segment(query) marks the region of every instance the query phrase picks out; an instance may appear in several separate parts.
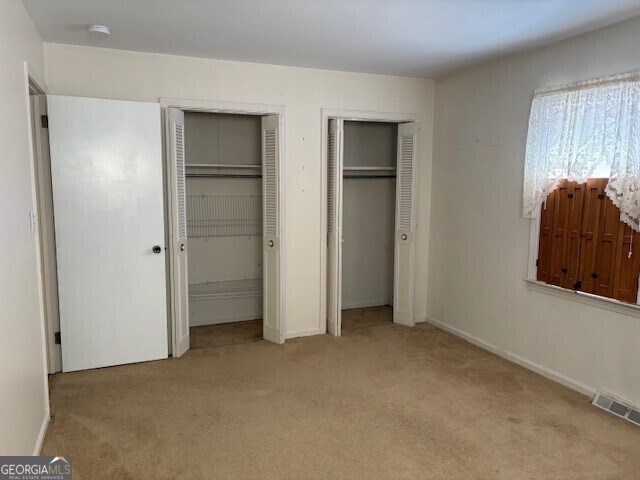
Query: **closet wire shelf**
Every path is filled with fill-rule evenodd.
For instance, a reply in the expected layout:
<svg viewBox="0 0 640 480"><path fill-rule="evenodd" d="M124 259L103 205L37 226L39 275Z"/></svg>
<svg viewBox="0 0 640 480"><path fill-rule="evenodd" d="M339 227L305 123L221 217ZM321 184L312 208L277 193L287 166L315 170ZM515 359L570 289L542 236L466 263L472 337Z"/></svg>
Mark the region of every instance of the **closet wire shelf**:
<svg viewBox="0 0 640 480"><path fill-rule="evenodd" d="M262 296L263 286L263 278L257 279L246 279L215 281L189 284L189 300L201 300L225 298L255 297Z"/></svg>
<svg viewBox="0 0 640 480"><path fill-rule="evenodd" d="M262 236L262 196L212 195L187 195L187 236L191 238L204 237L258 236Z"/></svg>
<svg viewBox="0 0 640 480"><path fill-rule="evenodd" d="M367 166L343 166L343 179L396 179L396 167L390 166L379 167Z"/></svg>

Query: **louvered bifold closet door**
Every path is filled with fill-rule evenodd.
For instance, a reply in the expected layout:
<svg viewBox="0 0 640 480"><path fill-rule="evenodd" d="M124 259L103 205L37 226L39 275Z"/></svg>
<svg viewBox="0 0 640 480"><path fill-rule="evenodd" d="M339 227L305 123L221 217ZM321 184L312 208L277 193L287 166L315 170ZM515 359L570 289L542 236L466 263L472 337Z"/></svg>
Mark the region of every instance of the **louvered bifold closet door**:
<svg viewBox="0 0 640 480"><path fill-rule="evenodd" d="M415 322L413 309L414 297L414 280L415 234L416 176L417 154L419 146L419 125L413 122L398 125L397 167L396 196L396 221L394 267L394 322L406 325L413 326Z"/></svg>
<svg viewBox="0 0 640 480"><path fill-rule="evenodd" d="M262 134L263 190L263 331L264 339L280 344L284 342L284 326L282 320L281 287L281 223L280 212L281 190L280 153L280 132L279 115L262 116Z"/></svg>
<svg viewBox="0 0 640 480"><path fill-rule="evenodd" d="M169 179L171 192L170 199L171 221L171 241L172 251L170 257L170 264L172 279L171 285L172 307L172 356L177 357L183 355L190 347L189 331L188 300L187 217L186 213L185 138L184 112L180 109L170 108L168 112L169 126Z"/></svg>
<svg viewBox="0 0 640 480"><path fill-rule="evenodd" d="M343 121L339 119L333 119L329 121L327 167L327 332L335 336L341 336L341 312L342 228L342 189Z"/></svg>

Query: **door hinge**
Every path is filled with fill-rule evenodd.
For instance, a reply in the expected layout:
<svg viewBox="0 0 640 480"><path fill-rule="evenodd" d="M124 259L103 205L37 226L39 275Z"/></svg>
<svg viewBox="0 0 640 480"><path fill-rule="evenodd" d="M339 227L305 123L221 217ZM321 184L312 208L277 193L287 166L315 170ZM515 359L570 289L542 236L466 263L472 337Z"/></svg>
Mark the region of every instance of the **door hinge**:
<svg viewBox="0 0 640 480"><path fill-rule="evenodd" d="M41 127L44 128L48 128L48 115L41 115Z"/></svg>
<svg viewBox="0 0 640 480"><path fill-rule="evenodd" d="M59 331L54 333L54 343L57 345L61 345L61 334Z"/></svg>
<svg viewBox="0 0 640 480"><path fill-rule="evenodd" d="M593 279L597 279L598 278L598 274L596 273L592 273L591 276Z"/></svg>
<svg viewBox="0 0 640 480"><path fill-rule="evenodd" d="M579 280L573 285L573 289L576 290L580 290L582 286L582 281Z"/></svg>

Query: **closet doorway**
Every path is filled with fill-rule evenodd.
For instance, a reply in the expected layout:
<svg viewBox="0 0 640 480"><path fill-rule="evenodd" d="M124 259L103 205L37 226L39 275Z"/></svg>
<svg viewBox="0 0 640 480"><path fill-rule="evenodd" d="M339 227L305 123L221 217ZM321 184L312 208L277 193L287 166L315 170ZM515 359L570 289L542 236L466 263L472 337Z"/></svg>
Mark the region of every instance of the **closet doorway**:
<svg viewBox="0 0 640 480"><path fill-rule="evenodd" d="M386 121L377 118L327 117L327 223L326 279L327 299L327 332L340 337L342 329L391 322L413 326L415 207L415 177L419 124L415 122Z"/></svg>
<svg viewBox="0 0 640 480"><path fill-rule="evenodd" d="M162 101L167 104L168 172L168 195L170 262L172 355L180 356L191 347L213 346L251 341L261 338L277 343L284 343L284 323L282 319L282 230L281 225L282 191L281 112L276 109L252 111L203 106L183 105Z"/></svg>

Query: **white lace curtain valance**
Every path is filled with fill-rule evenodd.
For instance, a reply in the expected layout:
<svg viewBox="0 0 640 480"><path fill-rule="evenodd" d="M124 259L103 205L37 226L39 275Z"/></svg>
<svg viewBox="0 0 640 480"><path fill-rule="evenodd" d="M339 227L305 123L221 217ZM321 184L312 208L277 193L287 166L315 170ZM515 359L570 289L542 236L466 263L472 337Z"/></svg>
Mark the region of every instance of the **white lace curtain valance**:
<svg viewBox="0 0 640 480"><path fill-rule="evenodd" d="M621 212L621 220L640 232L640 71L571 85L536 90L531 109L526 149L523 194L523 218L534 218L540 210L540 206L563 178L583 184L597 172L610 172L609 179L605 192Z"/></svg>

